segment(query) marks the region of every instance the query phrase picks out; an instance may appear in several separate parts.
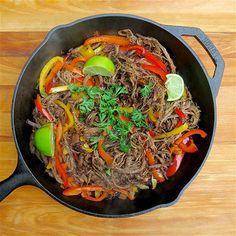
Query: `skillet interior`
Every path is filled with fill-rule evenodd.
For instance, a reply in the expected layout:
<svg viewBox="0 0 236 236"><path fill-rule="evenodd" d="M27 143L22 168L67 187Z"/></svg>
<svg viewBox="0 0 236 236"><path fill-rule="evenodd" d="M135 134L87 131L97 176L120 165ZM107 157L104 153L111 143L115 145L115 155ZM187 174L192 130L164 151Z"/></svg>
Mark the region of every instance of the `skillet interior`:
<svg viewBox="0 0 236 236"><path fill-rule="evenodd" d="M163 26L138 18L127 16L104 16L100 17L94 17L88 20L83 20L69 26L58 28L51 33L48 39L37 50L22 73L18 85L13 103L13 129L15 129L16 139L20 152L26 164L40 184L42 188L55 198L64 204L79 211L99 216L107 216L112 217L129 216L134 214L143 213L153 208L162 207L170 204L175 201L179 194L194 176L201 166L205 159L213 136L215 120L214 103L211 90L208 83L207 78L201 66L194 56L184 44L174 36L165 30ZM44 171L44 167L37 158L32 155L29 150L29 140L31 129L25 122L30 117L34 105L33 100L35 93L34 89L37 83L38 76L42 67L49 58L67 51L71 48L79 45L96 31L98 31L103 34L115 34L119 29L130 28L133 32L142 34L142 35L155 37L166 47L174 61L179 73L183 76L185 83L191 91L193 98L202 109L201 119L199 126L207 132L208 136L204 140L195 136L196 143L199 148L197 153L186 156L177 174L169 180L159 185L155 191L151 190L141 191L134 201L116 199L112 200L108 200L98 203L89 202L84 200L79 197L64 197L61 189L55 180L48 176Z"/></svg>

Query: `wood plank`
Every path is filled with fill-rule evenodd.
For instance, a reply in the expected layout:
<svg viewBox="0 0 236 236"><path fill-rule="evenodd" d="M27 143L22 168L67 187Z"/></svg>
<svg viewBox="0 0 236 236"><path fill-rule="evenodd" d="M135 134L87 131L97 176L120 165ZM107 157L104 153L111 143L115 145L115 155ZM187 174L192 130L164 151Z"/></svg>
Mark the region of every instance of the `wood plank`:
<svg viewBox="0 0 236 236"><path fill-rule="evenodd" d="M236 74L236 0L223 1L219 0L200 0L184 1L170 0L163 1L157 0L103 1L99 0L73 1L69 0L61 1L14 1L2 0L0 11L0 181L8 177L16 167L17 155L11 132L10 122L11 98L16 81L25 62L32 52L42 41L50 29L57 25L67 23L85 16L101 13L114 12L137 14L164 24L184 25L201 28L210 38L219 50L225 61L226 68L217 101L217 123L216 138L208 159L199 175L185 192L177 204L171 207L157 210L141 216L125 219L106 219L87 216L69 209L61 205L42 191L33 186L24 186L11 193L0 205L0 235L6 236L23 235L57 236L64 235L107 235L122 236L135 235L139 236L148 235L197 235L236 236L236 174L235 170L236 160L236 125L235 121L236 113L236 84L235 80ZM188 42L196 51L210 73L215 69L205 52L193 38L187 38Z"/></svg>
<svg viewBox="0 0 236 236"><path fill-rule="evenodd" d="M40 190L34 187L25 186L16 190L4 200L1 204L0 218L5 220L1 228L5 232L7 231L10 235L23 234L29 234L52 235L56 227L58 231L56 235L79 235L83 234L90 235L98 235L102 232L108 235L155 235L159 232L163 235L170 235L175 228L180 235L188 235L190 228L193 235L204 235L207 231L207 235L222 235L226 230L220 225L229 224L234 225L233 216L236 212L232 207L235 202L232 192L232 182L229 177L234 176L234 169L233 167L236 163L235 158L227 150L234 148L234 145L227 145L219 144L213 149L209 158L199 176L185 192L178 203L171 207L157 210L147 214L133 218L115 220L98 218L82 215L71 210L61 205ZM227 235L233 235L235 229L231 227L227 229ZM93 227L87 227L92 221ZM207 224L203 223L206 218L207 215ZM167 227L169 221L172 227ZM39 225L44 224L43 230ZM104 224L108 225L104 230ZM223 187L226 191L221 191ZM28 227L23 227L27 223ZM205 217L203 217L203 208ZM154 228L149 226L155 225ZM227 196L227 201L224 197ZM224 165L228 163L231 165ZM220 166L224 168L217 168Z"/></svg>
<svg viewBox="0 0 236 236"><path fill-rule="evenodd" d="M43 39L46 33L40 32L28 32L27 36L19 32L15 33L0 33L0 38L4 39L2 44L0 44L0 85L14 85L24 65L27 60L27 58L40 43ZM225 60L226 65L222 85L226 85L231 86L234 84L235 80L232 72L236 73L236 33L207 33L207 34L219 50L221 54ZM190 37L183 37L195 51L203 62L205 66L209 72L209 74L213 74L215 68L211 60L204 49L201 46L194 38ZM7 49L11 47L11 50ZM25 36L27 40L26 42Z"/></svg>
<svg viewBox="0 0 236 236"><path fill-rule="evenodd" d="M16 57L30 56L32 52L36 49L46 36L47 32L0 32L0 37L1 41L0 48L0 56L11 56ZM14 59L12 62L14 63Z"/></svg>
<svg viewBox="0 0 236 236"><path fill-rule="evenodd" d="M6 1L2 1L1 16L2 16L1 21L0 31L46 31L58 25L68 23L86 16L110 12L111 13L126 13L139 15L164 24L182 25L199 27L205 31L224 32L235 32L236 27L235 26L235 1L231 0L228 0L226 5L223 1L217 0L211 0L207 1L201 0L196 3L195 1L174 1L168 0L164 2L152 0L148 2L144 0L132 1L123 1L122 4L119 0L107 1L95 1L91 0L71 2L71 1L58 1L55 8L54 2L44 2L44 5L37 1L19 2Z"/></svg>

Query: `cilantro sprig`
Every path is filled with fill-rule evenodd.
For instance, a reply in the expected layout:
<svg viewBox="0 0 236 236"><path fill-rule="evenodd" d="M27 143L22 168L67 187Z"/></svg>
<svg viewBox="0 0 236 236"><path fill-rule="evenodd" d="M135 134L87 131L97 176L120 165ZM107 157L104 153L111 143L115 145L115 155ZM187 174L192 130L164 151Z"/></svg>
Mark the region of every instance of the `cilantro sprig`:
<svg viewBox="0 0 236 236"><path fill-rule="evenodd" d="M145 121L145 118L141 111L135 109L130 113L125 111L121 112L120 106L117 102L119 95L124 94L128 94L128 90L125 86L117 85L113 85L104 90L96 86L92 87L78 86L73 84L69 84L69 89L72 93L76 93L85 92L89 97L83 97L82 103L81 101L78 105L82 116L83 115L90 112L94 109L98 110L99 121L93 124L95 126L99 128L102 132L105 131L110 141L118 141L120 151L128 153L131 147L128 136L132 128L135 126L142 128L149 128ZM97 148L97 144L101 136L91 136L90 141L93 146L93 148ZM119 118L123 114L130 121L124 121ZM148 93L144 88L144 95ZM152 86L150 83L150 88Z"/></svg>
<svg viewBox="0 0 236 236"><path fill-rule="evenodd" d="M144 85L144 86L141 90L140 88L140 93L142 97L146 97L150 96L150 95L152 92L152 88L154 84L152 83L147 84L149 85Z"/></svg>

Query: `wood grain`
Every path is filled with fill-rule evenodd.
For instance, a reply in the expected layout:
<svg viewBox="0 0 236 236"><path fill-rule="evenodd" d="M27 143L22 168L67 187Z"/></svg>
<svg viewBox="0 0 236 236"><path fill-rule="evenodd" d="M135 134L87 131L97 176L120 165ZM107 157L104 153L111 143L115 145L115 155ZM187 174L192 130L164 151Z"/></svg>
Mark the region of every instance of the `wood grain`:
<svg viewBox="0 0 236 236"><path fill-rule="evenodd" d="M235 81L236 73L236 2L232 0L225 1L213 0L205 1L201 0L185 1L153 1L140 0L132 1L115 1L88 0L81 1L1 1L0 28L0 181L10 175L16 166L17 156L11 130L10 118L11 106L11 100L15 84L23 66L32 52L46 36L48 30L57 25L67 23L82 17L99 13L112 12L120 12L141 15L156 21L167 24L196 26L204 30L219 50L225 61L226 67L220 90L217 99L217 112L218 120L215 141L207 161L198 177L185 192L177 204L169 208L157 210L141 216L125 219L104 219L87 216L71 210L61 205L39 189L31 186L20 187L7 197L0 205L0 236L29 235L118 235L218 235L236 235L236 175L235 171L236 157L236 85ZM214 70L214 66L205 51L194 38L184 38L197 53L211 75Z"/></svg>
<svg viewBox="0 0 236 236"><path fill-rule="evenodd" d="M235 10L236 4L234 0L228 0L224 1L218 0L206 0L190 1L186 0L180 1L165 0L165 2L158 0L132 0L126 1L114 0L100 1L102 0L70 1L10 1L6 0L1 2L2 12L1 26L0 31L43 31L48 30L57 25L68 23L77 19L91 15L107 13L122 13L135 14L146 17L158 22L165 24L197 26L206 31L214 30L216 32L235 32Z"/></svg>

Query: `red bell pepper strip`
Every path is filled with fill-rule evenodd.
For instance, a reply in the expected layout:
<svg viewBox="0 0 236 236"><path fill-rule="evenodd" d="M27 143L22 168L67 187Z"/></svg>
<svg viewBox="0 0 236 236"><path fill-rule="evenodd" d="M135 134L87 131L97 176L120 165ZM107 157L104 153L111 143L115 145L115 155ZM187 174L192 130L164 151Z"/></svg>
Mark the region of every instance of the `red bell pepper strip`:
<svg viewBox="0 0 236 236"><path fill-rule="evenodd" d="M64 170L63 166L60 161L60 157L62 154L62 149L60 143L61 137L62 139L62 134L63 132L61 123L59 122L56 127L56 131L55 146L55 152L54 156L55 160L55 166L57 171L59 175L62 179L64 183L64 187L67 188L68 186L68 175L66 173L65 168Z"/></svg>
<svg viewBox="0 0 236 236"><path fill-rule="evenodd" d="M153 139L156 135L156 132L152 130L149 130L148 133Z"/></svg>
<svg viewBox="0 0 236 236"><path fill-rule="evenodd" d="M193 140L192 139L188 139L190 140L185 144L183 142L178 145L179 148L184 152L190 153L194 153L194 152L198 151L198 149Z"/></svg>
<svg viewBox="0 0 236 236"><path fill-rule="evenodd" d="M63 62L58 61L52 69L47 77L45 81L45 90L47 94L48 94L52 86L52 82L54 77L55 77L58 72L59 71L61 70L64 64Z"/></svg>
<svg viewBox="0 0 236 236"><path fill-rule="evenodd" d="M101 138L98 143L98 150L99 154L107 164L109 166L111 166L113 161L113 159L103 148L104 138Z"/></svg>
<svg viewBox="0 0 236 236"><path fill-rule="evenodd" d="M105 189L103 187L99 186L72 186L74 187L70 187L66 189L63 191L63 195L67 196L71 196L80 194L83 191L90 191L88 192L95 191L105 191Z"/></svg>
<svg viewBox="0 0 236 236"><path fill-rule="evenodd" d="M172 176L176 173L180 166L182 162L184 155L184 153L180 154L177 154L175 155L172 163L169 167L166 173L166 174L168 177Z"/></svg>
<svg viewBox="0 0 236 236"><path fill-rule="evenodd" d="M164 81L166 81L166 77L167 73L165 72L160 68L154 65L142 64L141 63L141 67L145 70L147 70L160 76L160 78Z"/></svg>
<svg viewBox="0 0 236 236"><path fill-rule="evenodd" d="M119 117L119 120L123 122L129 122L131 120L123 115L125 114L121 114Z"/></svg>
<svg viewBox="0 0 236 236"><path fill-rule="evenodd" d="M52 122L53 121L53 117L51 115L43 106L41 102L41 98L39 94L38 93L35 101L36 108L38 109L39 113L40 112L50 121Z"/></svg>
<svg viewBox="0 0 236 236"><path fill-rule="evenodd" d="M202 138L205 138L207 135L208 134L204 131L200 129L193 129L189 131L176 140L175 143L176 144L178 145L183 142L186 138L191 136L197 134L201 135Z"/></svg>
<svg viewBox="0 0 236 236"><path fill-rule="evenodd" d="M146 153L145 153L147 158L148 164L151 166L156 164L155 160L150 148L149 147L146 151ZM166 180L165 179L161 173L156 169L153 168L152 171L153 176L155 177L158 182L162 182Z"/></svg>
<svg viewBox="0 0 236 236"><path fill-rule="evenodd" d="M98 202L103 200L107 197L107 193L105 192L102 193L98 198L90 196L89 192L85 191L82 191L81 196L85 199L91 201Z"/></svg>
<svg viewBox="0 0 236 236"><path fill-rule="evenodd" d="M154 65L160 68L165 72L168 73L166 66L161 60L149 52L147 50L144 55L145 59L153 65Z"/></svg>
<svg viewBox="0 0 236 236"><path fill-rule="evenodd" d="M94 36L89 38L85 40L84 45L88 45L100 42L110 43L119 45L124 46L122 45L127 45L129 44L129 40L126 38L121 36L111 35L101 35L99 36Z"/></svg>
<svg viewBox="0 0 236 236"><path fill-rule="evenodd" d="M161 68L164 72L168 73L166 66L161 60L154 55L148 51L142 46L138 45L130 45L121 47L120 48L121 51L126 51L135 50L138 55L142 55L147 61L153 65L154 65L159 68Z"/></svg>
<svg viewBox="0 0 236 236"><path fill-rule="evenodd" d="M176 127L180 127L185 121L186 116L185 115L180 108L176 107L175 110L176 114L178 115L180 120L179 121L176 126Z"/></svg>
<svg viewBox="0 0 236 236"><path fill-rule="evenodd" d="M146 50L143 46L137 45L126 45L128 46L123 46L119 48L120 50L125 52L126 51L133 51L133 50L139 55L140 55L144 56L146 51Z"/></svg>

